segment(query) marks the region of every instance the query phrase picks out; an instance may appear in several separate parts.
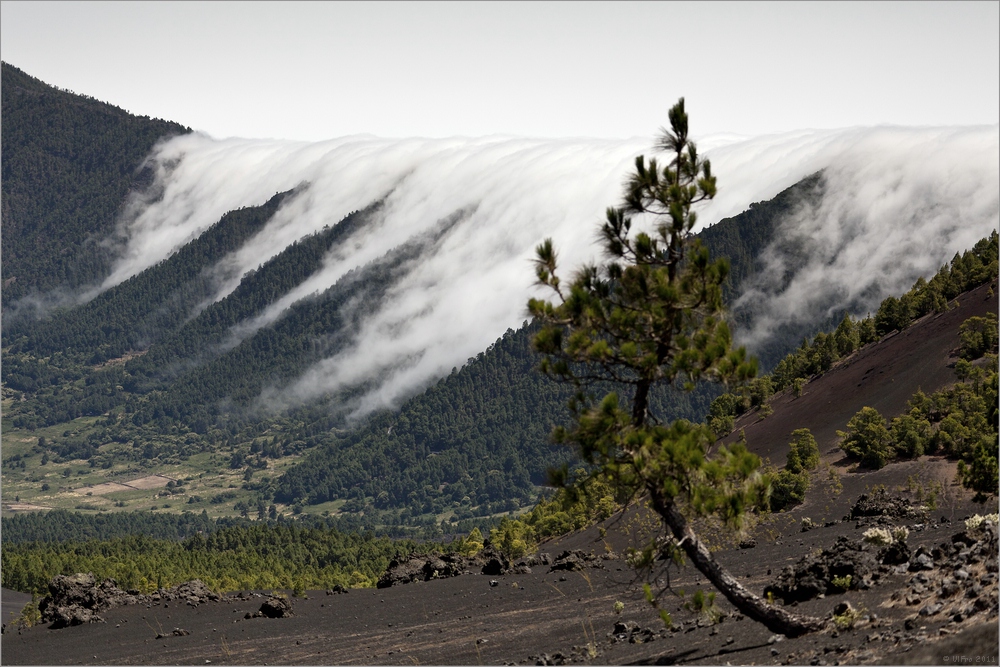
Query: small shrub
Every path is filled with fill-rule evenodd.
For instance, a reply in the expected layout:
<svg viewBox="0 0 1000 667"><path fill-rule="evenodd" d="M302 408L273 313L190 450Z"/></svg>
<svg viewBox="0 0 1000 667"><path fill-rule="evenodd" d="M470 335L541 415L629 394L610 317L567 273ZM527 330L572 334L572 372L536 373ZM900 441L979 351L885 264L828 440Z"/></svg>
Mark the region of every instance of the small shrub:
<svg viewBox="0 0 1000 667"><path fill-rule="evenodd" d="M841 577L833 577L831 581L831 585L836 588L842 591L846 591L850 589L852 581L852 575L848 574Z"/></svg>
<svg viewBox="0 0 1000 667"><path fill-rule="evenodd" d="M885 466L894 454L890 436L885 420L876 409L866 406L861 409L848 423L848 432L837 431L838 436L843 439L840 445L841 449L849 455L860 459L863 466L874 469L879 469Z"/></svg>
<svg viewBox="0 0 1000 667"><path fill-rule="evenodd" d="M33 597L32 601L26 604L18 616L13 619L14 626L23 628L27 628L41 623L41 614L38 608L37 602Z"/></svg>
<svg viewBox="0 0 1000 667"><path fill-rule="evenodd" d="M892 534L889 530L881 528L871 528L863 533L862 539L866 542L878 546L885 546L890 544L893 542L893 538Z"/></svg>
<svg viewBox="0 0 1000 667"><path fill-rule="evenodd" d="M620 601L616 601L613 606L613 612L616 614L621 614L624 610L624 604Z"/></svg>
<svg viewBox="0 0 1000 667"><path fill-rule="evenodd" d="M721 617L721 611L715 606L715 592L710 592L706 595L701 589L695 591L691 599L683 604L684 608L693 613L702 614L709 620L714 623L718 622Z"/></svg>
<svg viewBox="0 0 1000 667"><path fill-rule="evenodd" d="M866 610L863 608L855 609L850 607L842 614L833 616L834 623L838 630L843 631L853 629L858 621L862 618Z"/></svg>
<svg viewBox="0 0 1000 667"><path fill-rule="evenodd" d="M792 440L789 444L789 451L786 461L786 469L794 473L813 470L817 468L820 462L820 456L818 444L808 428L802 428L792 432Z"/></svg>
<svg viewBox="0 0 1000 667"><path fill-rule="evenodd" d="M771 494L769 502L771 511L777 512L801 503L809 486L809 477L807 472L794 473L785 469L773 475L771 482Z"/></svg>
<svg viewBox="0 0 1000 667"><path fill-rule="evenodd" d="M990 521L995 524L998 522L998 514L990 514L983 516L976 514L966 520L965 523L967 532L971 533L975 533L979 532L984 521Z"/></svg>

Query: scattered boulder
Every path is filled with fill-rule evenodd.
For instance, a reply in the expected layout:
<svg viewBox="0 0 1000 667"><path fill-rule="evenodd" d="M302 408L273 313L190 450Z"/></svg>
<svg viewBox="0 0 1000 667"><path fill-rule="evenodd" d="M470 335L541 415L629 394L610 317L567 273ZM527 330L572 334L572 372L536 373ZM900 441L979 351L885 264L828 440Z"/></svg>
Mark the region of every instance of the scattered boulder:
<svg viewBox="0 0 1000 667"><path fill-rule="evenodd" d="M293 616L292 604L289 599L275 596L269 596L262 604L258 611L259 615L269 618L284 618Z"/></svg>
<svg viewBox="0 0 1000 667"><path fill-rule="evenodd" d="M507 573L510 568L510 563L504 555L498 552L494 552L486 555L486 561L481 570L482 574L490 576L495 576Z"/></svg>
<svg viewBox="0 0 1000 667"><path fill-rule="evenodd" d="M739 545L738 545L740 549L748 549L755 548L757 545L756 539L749 537L740 541Z"/></svg>
<svg viewBox="0 0 1000 667"><path fill-rule="evenodd" d="M170 589L162 589L158 592L162 600L169 601L177 600L185 602L191 606L195 606L212 601L217 601L221 599L220 595L208 589L206 585L200 580L195 579L178 585Z"/></svg>
<svg viewBox="0 0 1000 667"><path fill-rule="evenodd" d="M403 559L393 559L376 584L378 588L386 588L395 585L463 575L478 571L485 575L494 576L508 574L511 570L510 562L502 553L491 547L486 547L477 555L470 557L453 554L411 555Z"/></svg>
<svg viewBox="0 0 1000 667"><path fill-rule="evenodd" d="M345 594L349 592L349 590L341 585L337 583L334 587L325 591L325 595L341 594Z"/></svg>
<svg viewBox="0 0 1000 667"><path fill-rule="evenodd" d="M909 571L934 570L934 559L924 548L920 547L911 557L909 561Z"/></svg>

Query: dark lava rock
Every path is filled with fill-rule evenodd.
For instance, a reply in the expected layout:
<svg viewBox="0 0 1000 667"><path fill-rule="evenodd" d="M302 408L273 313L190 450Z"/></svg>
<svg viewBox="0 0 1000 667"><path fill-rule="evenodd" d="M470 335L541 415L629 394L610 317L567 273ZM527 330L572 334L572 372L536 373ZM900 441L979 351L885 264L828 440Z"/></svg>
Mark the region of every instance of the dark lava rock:
<svg viewBox="0 0 1000 667"><path fill-rule="evenodd" d="M884 548L879 552L878 557L879 562L889 565L899 565L908 562L911 556L910 550L905 542L895 541Z"/></svg>
<svg viewBox="0 0 1000 667"><path fill-rule="evenodd" d="M477 556L468 557L456 554L411 555L403 559L393 559L376 584L378 588L386 588L395 585L463 575L477 570L489 576L508 574L511 570L510 562L501 552L491 547L485 547Z"/></svg>
<svg viewBox="0 0 1000 667"><path fill-rule="evenodd" d="M740 549L746 549L755 548L757 545L755 538L750 537L740 541L739 546Z"/></svg>
<svg viewBox="0 0 1000 667"><path fill-rule="evenodd" d="M807 601L823 594L842 592L839 588L833 586L832 580L850 575L852 580L852 586L864 579L869 578L878 568L874 555L859 541L853 541L845 537L840 537L835 545L817 555L806 556L793 566L785 567L777 577L775 583L765 588L765 595L770 594L781 599L786 603Z"/></svg>
<svg viewBox="0 0 1000 667"><path fill-rule="evenodd" d="M865 517L887 517L896 519L910 517L924 517L927 511L916 508L905 499L898 496L892 496L883 488L878 488L867 494L862 494L851 509L848 519L853 520Z"/></svg>
<svg viewBox="0 0 1000 667"><path fill-rule="evenodd" d="M49 594L39 602L43 622L49 623L53 629L94 622L104 622L99 613L111 608L125 605L175 601L184 602L192 606L221 599L220 595L211 591L199 580L185 582L169 589L160 589L151 595L143 595L135 591L124 591L118 587L114 579L106 579L98 584L93 574L78 573L71 575L58 575L49 584Z"/></svg>
<svg viewBox="0 0 1000 667"><path fill-rule="evenodd" d="M486 561L481 570L482 574L490 576L495 576L505 574L510 568L510 563L503 555L498 552L494 552L487 557Z"/></svg>
<svg viewBox="0 0 1000 667"><path fill-rule="evenodd" d="M934 561L932 557L926 550L921 547L912 556L909 562L909 571L931 570L934 569Z"/></svg>
<svg viewBox="0 0 1000 667"><path fill-rule="evenodd" d="M40 601L39 608L43 622L49 623L52 629L95 622L104 622L98 613L111 607L147 601L147 596L133 595L120 589L114 579L106 579L98 584L93 574L78 573L71 575L58 575L48 584L49 594Z"/></svg>
<svg viewBox="0 0 1000 667"><path fill-rule="evenodd" d="M292 609L291 603L288 599L274 596L269 596L260 607L259 614L268 618L286 618L294 615Z"/></svg>
<svg viewBox="0 0 1000 667"><path fill-rule="evenodd" d="M183 601L194 606L211 601L217 601L221 599L220 595L209 590L205 584L200 580L195 579L178 585L170 589L160 589L158 592L162 600L174 600Z"/></svg>
<svg viewBox="0 0 1000 667"><path fill-rule="evenodd" d="M326 595L341 594L346 594L350 591L338 583L332 588L325 591Z"/></svg>
<svg viewBox="0 0 1000 667"><path fill-rule="evenodd" d="M603 567L603 563L592 553L588 554L578 549L568 551L564 551L557 557L550 567L549 572L562 570L571 571L581 570L590 567Z"/></svg>

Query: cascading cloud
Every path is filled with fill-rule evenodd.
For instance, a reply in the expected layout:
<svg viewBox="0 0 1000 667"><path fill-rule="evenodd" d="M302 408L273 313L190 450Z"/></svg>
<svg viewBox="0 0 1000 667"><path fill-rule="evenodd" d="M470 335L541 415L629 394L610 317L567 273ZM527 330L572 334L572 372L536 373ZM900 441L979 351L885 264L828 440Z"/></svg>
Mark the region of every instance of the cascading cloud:
<svg viewBox="0 0 1000 667"><path fill-rule="evenodd" d="M240 277L299 239L383 198L386 204L368 227L326 258L322 269L252 322L243 323L232 332L235 341L276 320L293 301L329 287L350 270L371 261L458 211L466 212L456 226L365 323L354 347L320 363L280 393L285 401L298 402L374 376L382 382L356 406L359 412L394 404L465 362L526 317L525 302L533 290L533 247L552 236L565 268L596 257L596 230L605 208L620 201L622 182L637 154L651 154L651 137L626 140L512 138L394 139L356 136L315 143L213 138L193 133L160 144L148 160L156 174L156 198L134 200L117 233L122 255L101 290L112 286L158 262L208 228L229 210L263 203L274 193L309 184L284 204L261 232L218 267L220 300L238 285ZM808 250L786 285L772 280L788 267L777 243L763 255L765 271L743 291L737 305L754 311L753 329L739 334L751 347L779 325L846 308L869 308L887 295L905 291L919 275L929 277L938 267L1000 225L1000 131L993 126L957 128L864 128L799 132L753 138L710 137L699 144L718 177L719 196L699 211L700 225L709 225L767 199L806 176L825 169L826 189L821 205L796 211L780 223L778 233Z"/></svg>

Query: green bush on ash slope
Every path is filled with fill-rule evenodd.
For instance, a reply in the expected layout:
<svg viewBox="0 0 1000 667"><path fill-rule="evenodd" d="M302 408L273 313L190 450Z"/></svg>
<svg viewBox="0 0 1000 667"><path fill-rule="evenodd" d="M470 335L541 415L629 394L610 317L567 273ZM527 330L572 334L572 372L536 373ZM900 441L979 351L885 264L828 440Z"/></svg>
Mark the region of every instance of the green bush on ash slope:
<svg viewBox="0 0 1000 667"><path fill-rule="evenodd" d="M724 393L713 401L708 414L709 423L719 437L731 432L735 418L756 407L764 405L772 395L790 388L800 390L803 382L812 376L828 371L837 360L850 354L862 346L880 339L891 332L904 329L914 320L931 312L942 312L948 309L948 302L964 292L996 279L998 271L998 234L994 231L990 236L980 240L973 248L961 254L956 253L950 264L944 265L930 281L919 278L908 292L899 298L891 296L883 300L875 314L858 321L846 314L834 332L816 334L812 341L803 340L799 348L780 360L769 374L760 376L738 391ZM989 342L989 334L982 333L981 328L962 334L981 347Z"/></svg>
<svg viewBox="0 0 1000 667"><path fill-rule="evenodd" d="M909 410L888 422L875 408L864 407L847 423L847 430L838 432L844 452L860 460L862 466L878 469L898 458L915 458L925 454L944 454L959 459L958 476L963 486L975 491L978 503L997 495L998 475L998 414L997 317L992 314L988 317L972 317L961 326L962 344L956 371L960 381L929 396L919 390L909 402Z"/></svg>
<svg viewBox="0 0 1000 667"><path fill-rule="evenodd" d="M136 171L160 138L190 132L189 128L167 121L134 116L117 107L50 86L6 63L0 65L2 80L2 241L4 301L6 307L25 296L60 288L73 288L103 279L109 272L111 258L97 242L113 230L117 215L130 190L147 186L151 174Z"/></svg>

